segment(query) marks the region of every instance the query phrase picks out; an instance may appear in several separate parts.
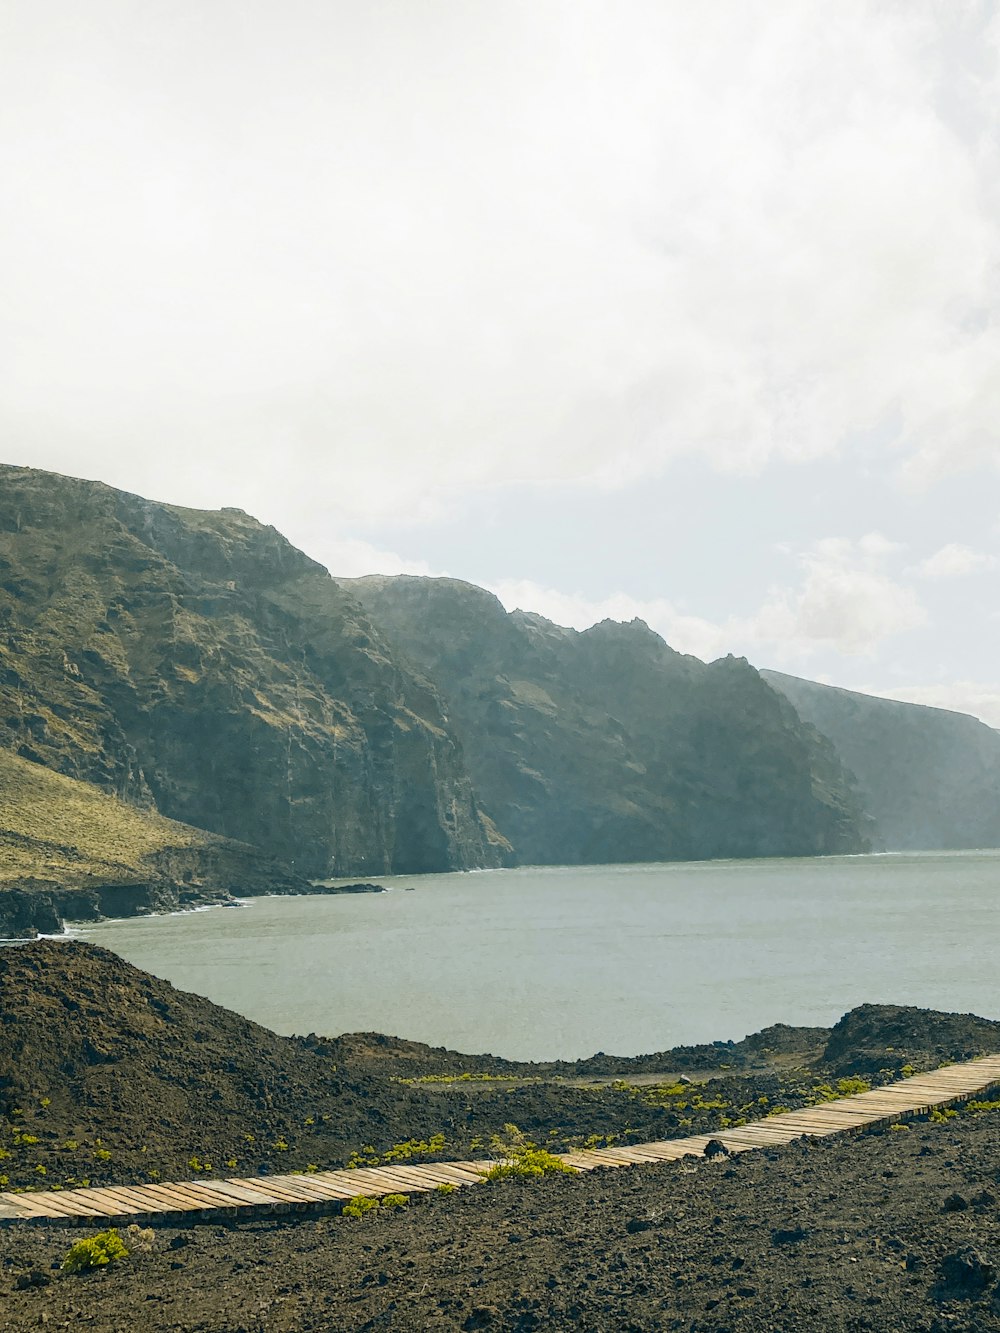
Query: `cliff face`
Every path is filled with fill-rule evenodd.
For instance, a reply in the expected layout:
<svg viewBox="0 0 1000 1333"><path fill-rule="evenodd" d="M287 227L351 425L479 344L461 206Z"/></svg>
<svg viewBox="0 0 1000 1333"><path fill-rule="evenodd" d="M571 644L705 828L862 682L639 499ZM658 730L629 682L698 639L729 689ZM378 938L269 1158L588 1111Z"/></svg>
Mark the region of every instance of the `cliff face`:
<svg viewBox="0 0 1000 1333"><path fill-rule="evenodd" d="M158 504L95 483L3 466L0 470L0 747L185 823L261 847L303 875L414 872L500 864L510 851L478 805L455 734L446 723L436 691L395 658L354 598L276 532L239 511L199 512Z"/></svg>
<svg viewBox="0 0 1000 1333"><path fill-rule="evenodd" d="M1000 846L1000 734L973 717L940 709L871 697L769 671L761 673L772 686L787 696L800 716L828 736L845 764L857 777L861 799L876 823L876 844L890 850L950 849Z"/></svg>
<svg viewBox="0 0 1000 1333"><path fill-rule="evenodd" d="M605 622L583 633L558 627L538 615L506 612L495 596L454 580L375 576L340 583L359 599L383 634L427 675L446 701L449 719L457 727L476 789L524 863L582 863L847 852L865 849L867 824L831 747L745 661L729 658L708 665L676 653L639 620L627 625Z"/></svg>

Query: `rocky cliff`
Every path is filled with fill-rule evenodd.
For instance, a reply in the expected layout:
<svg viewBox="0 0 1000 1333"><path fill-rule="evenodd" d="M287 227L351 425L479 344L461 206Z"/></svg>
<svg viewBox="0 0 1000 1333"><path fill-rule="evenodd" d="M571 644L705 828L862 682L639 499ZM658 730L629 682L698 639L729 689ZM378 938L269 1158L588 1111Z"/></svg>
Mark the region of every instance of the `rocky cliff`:
<svg viewBox="0 0 1000 1333"><path fill-rule="evenodd" d="M1000 734L971 716L934 708L873 697L765 670L762 676L789 699L801 717L829 737L846 766L856 775L865 808L875 821L876 845L889 850L947 849L1000 846Z"/></svg>
<svg viewBox="0 0 1000 1333"><path fill-rule="evenodd" d="M382 634L429 678L446 702L449 721L459 731L475 788L524 863L588 863L849 852L866 848L867 824L834 751L746 661L729 657L707 665L673 651L642 622L600 624L582 633L556 626L538 615L506 612L495 596L455 580L376 576L340 584L360 600Z"/></svg>
<svg viewBox="0 0 1000 1333"><path fill-rule="evenodd" d="M397 659L354 598L277 532L239 511L201 512L155 503L97 483L4 466L0 470L0 748L190 825L261 848L305 876L442 870L500 864L510 849L479 807L457 740L433 687Z"/></svg>

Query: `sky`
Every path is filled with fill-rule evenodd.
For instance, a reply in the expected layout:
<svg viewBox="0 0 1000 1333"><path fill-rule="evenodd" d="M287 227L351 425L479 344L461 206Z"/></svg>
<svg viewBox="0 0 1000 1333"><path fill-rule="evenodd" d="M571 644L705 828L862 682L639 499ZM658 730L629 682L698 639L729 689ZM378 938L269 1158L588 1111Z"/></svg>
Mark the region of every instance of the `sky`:
<svg viewBox="0 0 1000 1333"><path fill-rule="evenodd" d="M1000 12L980 0L613 0L87 0L6 0L0 10L0 415L2 461L86 476L175 504L247 509L340 575L401 571L462 577L566 625L641 616L676 648L708 659L732 652L765 666L855 689L960 709L1000 727Z"/></svg>

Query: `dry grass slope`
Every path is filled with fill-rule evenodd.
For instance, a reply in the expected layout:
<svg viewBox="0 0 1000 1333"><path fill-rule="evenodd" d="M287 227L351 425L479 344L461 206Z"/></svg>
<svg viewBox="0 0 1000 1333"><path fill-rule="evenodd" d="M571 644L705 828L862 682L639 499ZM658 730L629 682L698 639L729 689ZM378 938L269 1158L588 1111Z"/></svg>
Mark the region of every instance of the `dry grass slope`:
<svg viewBox="0 0 1000 1333"><path fill-rule="evenodd" d="M65 777L0 749L0 886L29 877L49 879L67 886L85 881L93 875L116 883L149 875L148 858L168 850L202 848L222 842L213 836L150 811L135 808L89 784Z"/></svg>

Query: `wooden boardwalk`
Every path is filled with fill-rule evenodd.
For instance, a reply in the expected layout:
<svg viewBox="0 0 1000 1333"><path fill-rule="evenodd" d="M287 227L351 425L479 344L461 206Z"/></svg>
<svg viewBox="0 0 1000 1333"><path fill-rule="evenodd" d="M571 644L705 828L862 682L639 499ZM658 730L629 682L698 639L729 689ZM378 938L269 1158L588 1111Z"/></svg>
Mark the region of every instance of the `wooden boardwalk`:
<svg viewBox="0 0 1000 1333"><path fill-rule="evenodd" d="M111 1223L167 1221L177 1224L216 1218L248 1218L285 1213L339 1211L351 1197L430 1192L442 1184L463 1187L480 1183L490 1160L404 1165L251 1178L216 1179L24 1193L0 1192L0 1224L45 1223L104 1225ZM980 1096L1000 1086L1000 1054L965 1063L952 1065L887 1086L706 1135L620 1147L575 1151L559 1155L571 1167L580 1171L702 1156L710 1140L720 1140L731 1153L781 1146L806 1135L816 1137L869 1130Z"/></svg>

